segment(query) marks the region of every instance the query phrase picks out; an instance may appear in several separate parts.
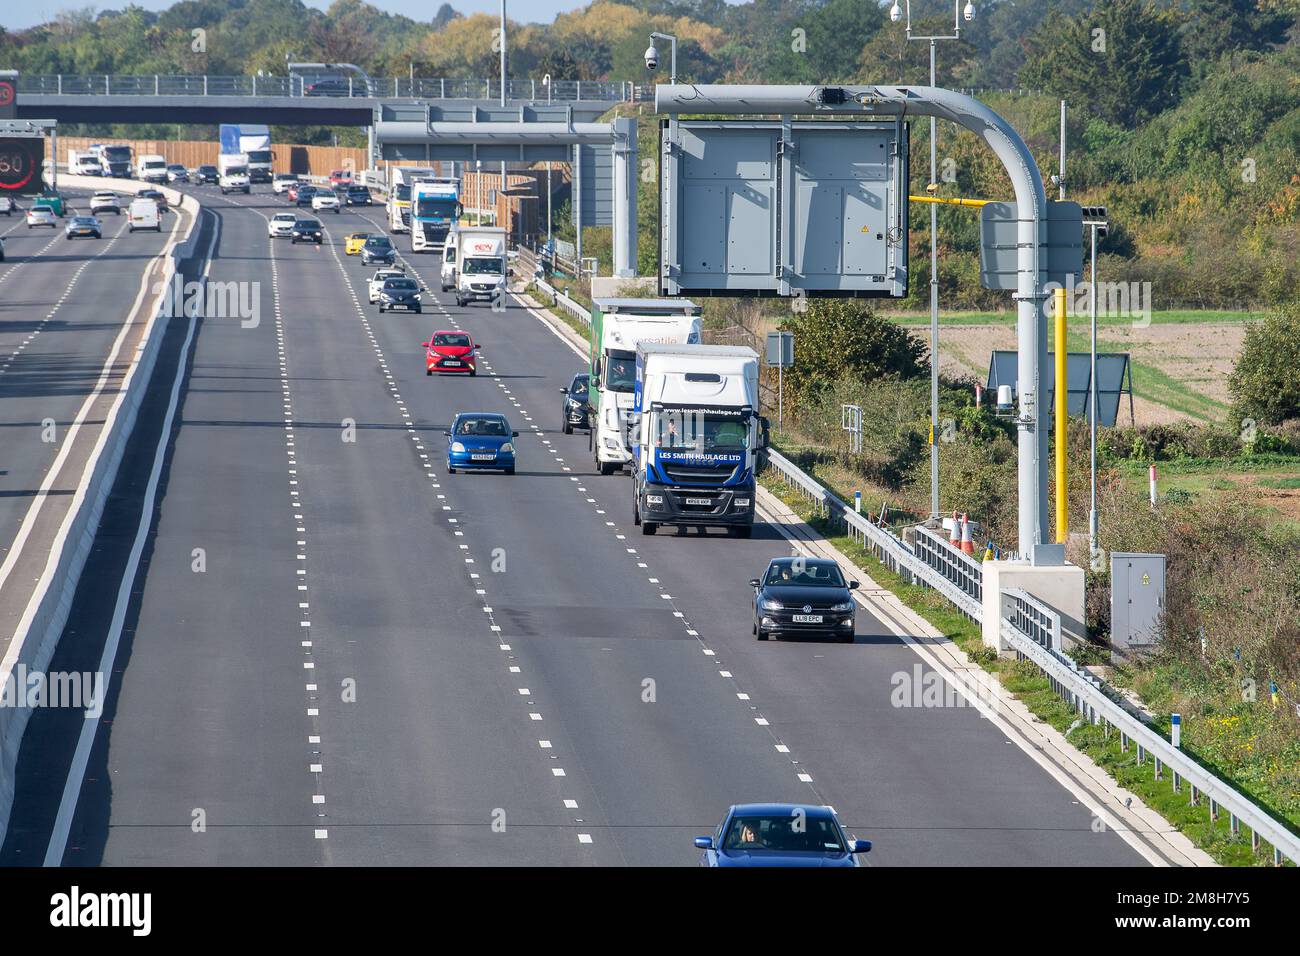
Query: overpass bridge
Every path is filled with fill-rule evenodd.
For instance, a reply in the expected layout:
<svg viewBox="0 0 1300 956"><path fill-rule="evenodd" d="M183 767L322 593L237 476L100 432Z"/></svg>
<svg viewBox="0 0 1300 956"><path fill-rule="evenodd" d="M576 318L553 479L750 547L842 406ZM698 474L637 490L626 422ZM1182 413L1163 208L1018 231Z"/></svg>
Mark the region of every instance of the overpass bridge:
<svg viewBox="0 0 1300 956"><path fill-rule="evenodd" d="M171 123L212 124L231 120L235 112L239 121L284 125L370 126L381 103L443 101L468 107L500 105L501 80L489 78L370 77L369 84L356 76L313 86L313 77L275 76L56 74L18 76L18 118L52 118L62 123ZM623 81L554 80L524 78L508 80L507 100L512 106L558 104L572 106L575 121L592 121L619 102L651 98L650 88Z"/></svg>

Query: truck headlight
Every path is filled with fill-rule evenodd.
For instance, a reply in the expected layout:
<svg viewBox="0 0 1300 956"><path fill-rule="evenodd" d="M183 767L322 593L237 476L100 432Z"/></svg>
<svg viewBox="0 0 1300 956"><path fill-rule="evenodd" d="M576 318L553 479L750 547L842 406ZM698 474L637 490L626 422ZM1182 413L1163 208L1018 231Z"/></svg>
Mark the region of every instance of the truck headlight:
<svg viewBox="0 0 1300 956"><path fill-rule="evenodd" d="M465 447L462 442L457 441L452 443L451 447L451 451L459 453L465 452Z"/></svg>
<svg viewBox="0 0 1300 956"><path fill-rule="evenodd" d="M608 437L604 437L603 440L604 445L607 449L618 450L619 446L618 442L614 439Z"/></svg>
<svg viewBox="0 0 1300 956"><path fill-rule="evenodd" d="M656 495L646 494L646 504L662 505L664 500L662 495Z"/></svg>
<svg viewBox="0 0 1300 956"><path fill-rule="evenodd" d="M771 599L763 599L760 603L761 609L767 611L774 611L783 609L781 602Z"/></svg>

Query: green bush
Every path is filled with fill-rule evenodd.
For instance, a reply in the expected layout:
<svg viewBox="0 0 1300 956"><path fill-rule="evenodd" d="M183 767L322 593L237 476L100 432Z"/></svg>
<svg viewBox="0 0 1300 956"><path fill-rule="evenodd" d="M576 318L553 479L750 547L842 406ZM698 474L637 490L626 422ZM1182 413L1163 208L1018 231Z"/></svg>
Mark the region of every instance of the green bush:
<svg viewBox="0 0 1300 956"><path fill-rule="evenodd" d="M800 399L813 400L818 393L844 378L863 383L892 376L904 380L921 376L929 371L925 346L905 329L881 315L860 300L846 299L817 299L809 301L804 311L794 313L782 321L780 329L794 333L795 364L785 375L788 388Z"/></svg>
<svg viewBox="0 0 1300 956"><path fill-rule="evenodd" d="M1276 425L1288 420L1300 418L1300 304L1292 301L1247 327L1243 346L1229 379L1229 387L1235 403L1235 410L1242 419L1252 419L1256 425Z"/></svg>

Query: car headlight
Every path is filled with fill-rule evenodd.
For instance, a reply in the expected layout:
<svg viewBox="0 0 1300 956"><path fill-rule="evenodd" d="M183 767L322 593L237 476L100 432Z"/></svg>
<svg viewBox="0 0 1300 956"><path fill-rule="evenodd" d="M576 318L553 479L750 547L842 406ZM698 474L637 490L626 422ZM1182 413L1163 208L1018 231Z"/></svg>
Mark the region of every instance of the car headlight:
<svg viewBox="0 0 1300 956"><path fill-rule="evenodd" d="M651 504L662 505L664 500L662 495L654 495L646 494L646 500L647 504Z"/></svg>
<svg viewBox="0 0 1300 956"><path fill-rule="evenodd" d="M763 599L760 603L761 610L774 611L783 609L783 606L781 602L771 599Z"/></svg>
<svg viewBox="0 0 1300 956"><path fill-rule="evenodd" d="M451 447L451 451L459 453L465 452L465 447L462 442L457 441L452 443Z"/></svg>
<svg viewBox="0 0 1300 956"><path fill-rule="evenodd" d="M843 602L833 605L831 609L832 611L841 612L851 611L855 605L849 600L848 602Z"/></svg>
<svg viewBox="0 0 1300 956"><path fill-rule="evenodd" d="M512 443L508 442L502 445L499 449L501 453L508 453L513 454L514 450Z"/></svg>

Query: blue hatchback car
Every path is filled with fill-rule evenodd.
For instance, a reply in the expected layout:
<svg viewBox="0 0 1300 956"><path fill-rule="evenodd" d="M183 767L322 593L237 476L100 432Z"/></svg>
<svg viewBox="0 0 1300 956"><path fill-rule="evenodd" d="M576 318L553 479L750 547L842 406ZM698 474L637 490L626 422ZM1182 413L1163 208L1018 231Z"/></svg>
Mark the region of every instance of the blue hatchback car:
<svg viewBox="0 0 1300 956"><path fill-rule="evenodd" d="M459 412L446 434L449 443L447 462L448 472L454 474L458 468L466 470L501 470L508 474L514 474L516 457L512 439L518 437L518 432L512 430L504 415L484 412Z"/></svg>
<svg viewBox="0 0 1300 956"><path fill-rule="evenodd" d="M869 840L848 839L831 807L793 804L744 804L732 806L713 836L697 837L694 844L704 851L699 865L712 867L858 867L857 854L869 852L872 846Z"/></svg>

